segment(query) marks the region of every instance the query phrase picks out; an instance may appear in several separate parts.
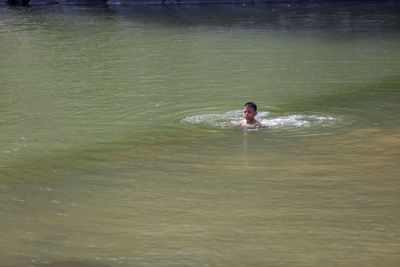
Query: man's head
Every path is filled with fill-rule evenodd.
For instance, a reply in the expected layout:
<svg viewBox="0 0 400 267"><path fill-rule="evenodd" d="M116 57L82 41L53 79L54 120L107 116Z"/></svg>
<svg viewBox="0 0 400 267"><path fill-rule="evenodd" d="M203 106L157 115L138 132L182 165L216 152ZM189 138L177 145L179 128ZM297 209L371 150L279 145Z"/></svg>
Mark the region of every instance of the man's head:
<svg viewBox="0 0 400 267"><path fill-rule="evenodd" d="M257 105L255 103L251 102L247 102L244 106L245 107L249 107L253 108L256 113L257 111Z"/></svg>
<svg viewBox="0 0 400 267"><path fill-rule="evenodd" d="M243 113L244 117L248 123L254 121L254 118L257 114L257 108L256 104L252 102L245 103Z"/></svg>

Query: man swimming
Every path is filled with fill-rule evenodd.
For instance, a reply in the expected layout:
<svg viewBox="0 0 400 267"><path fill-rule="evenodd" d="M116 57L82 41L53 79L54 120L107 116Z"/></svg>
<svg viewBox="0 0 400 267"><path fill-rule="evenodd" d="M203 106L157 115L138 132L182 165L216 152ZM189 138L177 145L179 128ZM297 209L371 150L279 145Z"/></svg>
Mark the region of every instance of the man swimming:
<svg viewBox="0 0 400 267"><path fill-rule="evenodd" d="M244 105L243 116L244 116L244 120L240 121L241 126L248 128L258 128L262 127L262 125L259 121L255 119L255 117L257 114L257 106L256 104L252 102L249 102Z"/></svg>

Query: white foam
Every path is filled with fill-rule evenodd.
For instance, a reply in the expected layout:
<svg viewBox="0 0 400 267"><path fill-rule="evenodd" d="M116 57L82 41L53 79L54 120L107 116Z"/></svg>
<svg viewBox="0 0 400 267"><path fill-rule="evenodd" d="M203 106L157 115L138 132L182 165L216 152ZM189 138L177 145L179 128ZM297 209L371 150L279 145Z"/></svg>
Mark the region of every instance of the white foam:
<svg viewBox="0 0 400 267"><path fill-rule="evenodd" d="M301 127L320 126L324 127L332 125L335 120L336 119L330 116L308 115L295 114L291 115L276 117L270 117L270 112L264 112L258 112L257 118L260 122L260 123L268 128L292 128ZM231 111L221 114L204 114L189 116L181 120L186 124L195 124L222 128L231 127L239 125L241 120L243 119L242 110L234 110L236 111Z"/></svg>
<svg viewBox="0 0 400 267"><path fill-rule="evenodd" d="M260 120L262 124L270 128L287 128L304 127L317 126L321 126L325 127L331 125L335 119L329 116L327 117L323 116L311 115L287 115L289 116L284 116L273 118L264 119Z"/></svg>
<svg viewBox="0 0 400 267"><path fill-rule="evenodd" d="M230 111L223 114L203 114L199 115L189 116L183 119L182 122L186 123L195 124L201 124L211 126L224 128L230 126L238 125L242 117L242 111L238 110L239 111Z"/></svg>

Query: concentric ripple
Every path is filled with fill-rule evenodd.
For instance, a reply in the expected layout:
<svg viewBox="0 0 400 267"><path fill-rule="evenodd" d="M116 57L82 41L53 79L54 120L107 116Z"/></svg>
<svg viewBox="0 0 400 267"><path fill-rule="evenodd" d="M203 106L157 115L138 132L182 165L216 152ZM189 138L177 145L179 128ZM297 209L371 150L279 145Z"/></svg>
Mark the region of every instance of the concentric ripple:
<svg viewBox="0 0 400 267"><path fill-rule="evenodd" d="M285 128L308 127L314 126L325 127L330 126L334 124L336 120L333 116L307 115L297 114L282 116L271 116L270 112L263 111L258 113L257 118L261 123L263 125L269 128ZM215 127L226 128L233 127L239 125L241 120L243 119L242 110L234 110L236 111L231 111L221 114L204 114L189 116L182 119L182 123L187 124L201 125Z"/></svg>

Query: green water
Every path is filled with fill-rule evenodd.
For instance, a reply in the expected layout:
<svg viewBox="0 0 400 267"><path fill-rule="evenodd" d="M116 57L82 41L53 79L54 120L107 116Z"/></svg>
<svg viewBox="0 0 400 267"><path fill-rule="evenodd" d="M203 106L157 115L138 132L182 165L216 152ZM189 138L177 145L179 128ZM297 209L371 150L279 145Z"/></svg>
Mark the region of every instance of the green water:
<svg viewBox="0 0 400 267"><path fill-rule="evenodd" d="M367 266L399 266L400 262L400 126L400 43L399 6L380 3L362 6L343 5L294 7L280 6L241 7L237 6L115 7L68 7L0 8L0 266ZM258 131L246 131L233 125L240 119L240 110L246 101L255 101L259 107L259 118L268 128Z"/></svg>

